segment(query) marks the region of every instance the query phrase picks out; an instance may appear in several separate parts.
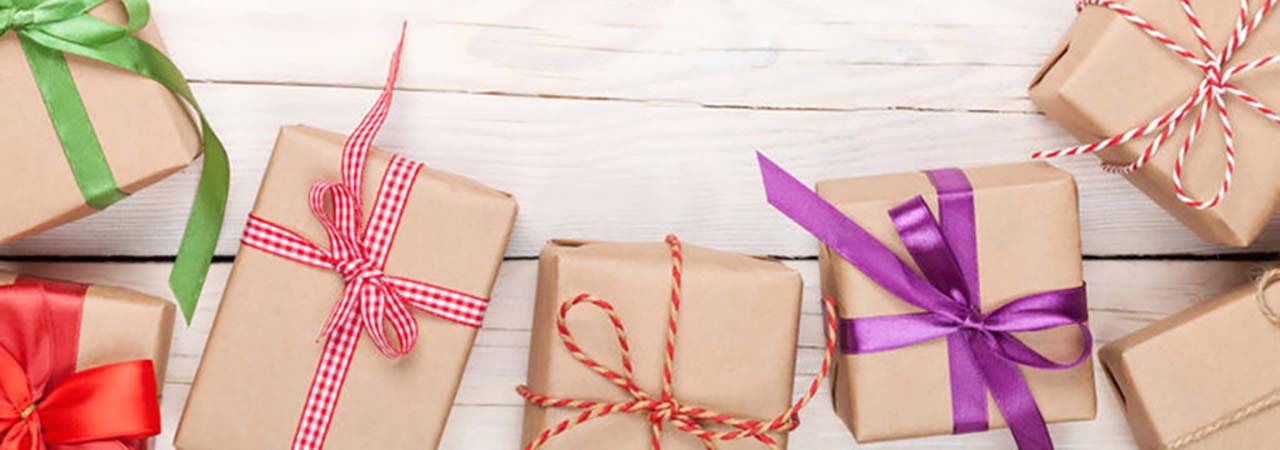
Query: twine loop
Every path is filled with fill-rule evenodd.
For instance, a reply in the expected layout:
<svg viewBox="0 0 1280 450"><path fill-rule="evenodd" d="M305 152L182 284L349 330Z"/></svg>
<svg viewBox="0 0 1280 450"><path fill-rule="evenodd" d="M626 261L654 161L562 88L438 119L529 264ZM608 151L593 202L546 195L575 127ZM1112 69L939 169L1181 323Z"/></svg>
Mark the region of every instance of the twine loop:
<svg viewBox="0 0 1280 450"><path fill-rule="evenodd" d="M672 285L661 395L656 399L639 388L635 380L629 343L624 326L611 303L584 293L562 304L556 319L557 330L562 343L576 360L631 395L633 400L615 403L552 397L531 392L526 386L518 386L516 391L532 405L548 408L565 408L583 410L580 414L543 430L525 449L537 450L552 438L586 422L613 414L628 414L644 416L651 424L652 449L660 450L663 431L667 423L677 430L695 436L707 450L717 450L717 441L754 439L770 449L777 449L777 441L768 433L792 431L799 426L798 413L816 394L827 374L833 354L836 325L834 301L826 297L826 352L819 372L804 395L787 411L767 421L736 417L706 408L686 405L672 396L673 367L679 308L682 300L683 255L680 241L672 234L665 240L671 248L672 266ZM589 304L603 311L612 323L620 350L622 373L617 372L604 366L583 352L576 342L566 324L568 312L580 304ZM712 431L705 428L706 423L733 427L731 431Z"/></svg>

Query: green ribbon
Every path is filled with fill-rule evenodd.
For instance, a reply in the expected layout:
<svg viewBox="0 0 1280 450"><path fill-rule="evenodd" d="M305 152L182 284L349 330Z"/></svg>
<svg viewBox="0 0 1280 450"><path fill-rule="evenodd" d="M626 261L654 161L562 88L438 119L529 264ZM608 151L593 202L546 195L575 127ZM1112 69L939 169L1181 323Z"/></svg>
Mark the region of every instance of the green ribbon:
<svg viewBox="0 0 1280 450"><path fill-rule="evenodd" d="M151 11L147 0L122 0L128 17L127 26L121 27L89 15L89 11L107 0L0 0L0 37L10 30L17 34L74 177L88 205L100 210L125 197L116 184L64 57L68 53L96 60L157 81L190 104L199 117L205 161L194 201L169 281L186 321L190 322L212 260L225 211L229 182L229 164L224 147L212 130L179 69L160 50L132 35L148 23Z"/></svg>

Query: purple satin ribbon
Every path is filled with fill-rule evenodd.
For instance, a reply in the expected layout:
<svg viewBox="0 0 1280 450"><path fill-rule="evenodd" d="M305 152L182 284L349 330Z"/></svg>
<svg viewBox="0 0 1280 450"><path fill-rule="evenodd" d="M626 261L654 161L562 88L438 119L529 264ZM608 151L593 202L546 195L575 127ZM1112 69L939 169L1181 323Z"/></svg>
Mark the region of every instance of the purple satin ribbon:
<svg viewBox="0 0 1280 450"><path fill-rule="evenodd" d="M841 320L840 340L842 352L856 354L888 351L944 337L948 344L954 430L957 434L985 430L989 428L986 394L988 389L1021 450L1054 448L1042 415L1017 365L1059 370L1077 366L1091 356L1092 336L1085 323L1088 313L1084 287L1045 292L1016 299L986 314L981 311L973 191L965 174L956 168L925 172L937 190L940 220L936 220L921 196L916 197L888 211L903 243L925 277L920 276L882 243L765 156L757 153L769 202L894 296L927 312L914 314ZM1066 365L1053 361L1019 341L1012 333L1042 330L1074 324L1083 332L1084 349L1076 360Z"/></svg>

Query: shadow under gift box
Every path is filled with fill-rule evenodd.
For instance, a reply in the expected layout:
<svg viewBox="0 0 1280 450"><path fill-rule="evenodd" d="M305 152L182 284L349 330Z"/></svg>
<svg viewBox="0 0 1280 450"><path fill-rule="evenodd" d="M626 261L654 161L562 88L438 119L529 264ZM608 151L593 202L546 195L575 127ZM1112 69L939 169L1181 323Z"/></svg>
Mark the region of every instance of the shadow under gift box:
<svg viewBox="0 0 1280 450"><path fill-rule="evenodd" d="M964 169L973 188L982 311L989 311L1018 298L1040 292L1077 287L1083 283L1075 181L1069 174L1043 163L1025 163ZM947 340L939 339L880 353L837 355L831 380L835 410L858 439L863 443L911 437L952 434L953 422ZM932 211L938 211L936 191L926 174L917 172L823 181L817 184L817 193L866 230L919 272L895 229L888 211L917 195L922 195ZM824 295L835 297L839 318L846 319L911 314L924 312L889 293L824 245L819 254ZM1096 399L1091 358L1076 367L1057 371L1018 366L1047 423L1093 419L1096 414ZM1015 335L1032 348L1060 363L1075 360L1082 350L1081 332L1074 326ZM988 393L988 412L991 428L1007 426Z"/></svg>
<svg viewBox="0 0 1280 450"><path fill-rule="evenodd" d="M1137 443L1144 449L1161 449L1188 434L1240 409L1280 388L1280 329L1264 317L1255 298L1257 287L1251 284L1231 291L1122 338L1099 349L1098 357L1110 377ZM1280 408L1271 408L1211 434L1203 440L1184 447L1188 450L1232 449L1280 449ZM1274 306L1280 296L1280 286L1274 284L1265 291Z"/></svg>
<svg viewBox="0 0 1280 450"><path fill-rule="evenodd" d="M1187 99L1205 77L1203 72L1161 45L1117 13L1102 7L1084 7L1029 88L1031 99L1049 117L1083 142L1093 142L1120 134L1172 111ZM1280 167L1280 153L1274 149L1280 138L1280 127L1241 101L1225 95L1234 135L1237 163L1231 189L1222 202L1213 208L1199 210L1186 205L1175 195L1173 172L1179 150L1200 108L1196 107L1144 168L1125 176L1130 182L1205 241L1245 247L1257 238L1280 199L1280 179L1274 175ZM1223 129L1215 111L1211 112L1185 160L1183 183L1192 198L1209 200L1219 190L1226 164ZM1203 54L1178 0L1129 0L1122 3L1199 57ZM1230 39L1239 10L1239 1L1195 0L1191 2L1215 51L1220 51ZM1259 27L1226 65L1230 66L1280 52L1280 25L1273 16ZM1280 83L1274 76L1275 68L1267 68L1231 80L1242 89L1272 106L1280 102ZM1150 136L1096 153L1106 163L1127 164L1137 160L1154 139ZM1251 0L1254 13L1265 1Z"/></svg>
<svg viewBox="0 0 1280 450"><path fill-rule="evenodd" d="M681 302L673 372L673 397L686 406L708 408L737 417L768 420L791 407L802 283L799 273L774 260L723 252L685 244L684 249L683 298ZM530 348L528 388L533 392L553 397L610 402L632 401L628 393L574 359L559 339L555 320L561 304L587 292L614 305L627 332L638 388L660 399L672 280L671 249L664 243L625 243L554 240L542 250ZM652 448L650 424L643 415L617 414L590 421L553 438L543 450L599 448L618 450L642 450ZM610 368L621 371L620 351L612 325L603 311L581 307L569 315L566 324L585 353ZM531 441L543 430L580 414L582 410L526 405L521 446ZM700 441L668 424L663 435L662 448L674 450L704 449ZM724 450L764 448L758 441L748 440L716 442ZM774 435L784 450L787 436Z"/></svg>
<svg viewBox="0 0 1280 450"><path fill-rule="evenodd" d="M0 211L0 243L19 239L96 212L86 201L77 184L17 36L11 32L0 36L0 98L5 99L0 111L0 140L3 144L3 161L0 165ZM67 54L65 58L115 181L121 191L132 193L188 166L200 152L200 138L186 107L180 99L154 80L84 57ZM91 11L93 15L119 25L125 24L124 9L118 0L111 0ZM134 35L164 51L160 36L153 21Z"/></svg>
<svg viewBox="0 0 1280 450"><path fill-rule="evenodd" d="M180 450L288 449L324 348L316 339L344 287L341 275L243 246L239 252L174 444ZM398 360L387 359L362 335L336 409L325 447L333 449L434 449L442 435L477 329L416 312L420 333L416 349ZM424 167L414 182L386 267L387 274L427 282L484 298L490 295L518 209L513 197L463 177ZM323 228L309 210L308 192L318 179L337 180L345 136L302 126L282 127L252 214L294 231L325 248L329 244ZM367 216L392 155L375 149L370 152L362 192Z"/></svg>

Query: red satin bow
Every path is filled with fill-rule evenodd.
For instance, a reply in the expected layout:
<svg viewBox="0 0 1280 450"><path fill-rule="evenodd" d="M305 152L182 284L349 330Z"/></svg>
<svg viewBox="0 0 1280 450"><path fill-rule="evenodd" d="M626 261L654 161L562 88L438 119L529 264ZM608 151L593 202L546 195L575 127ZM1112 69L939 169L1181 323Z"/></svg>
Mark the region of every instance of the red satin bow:
<svg viewBox="0 0 1280 450"><path fill-rule="evenodd" d="M6 324L8 331L26 332L22 339L12 339L16 333L5 333L10 345L33 344L18 348L6 348L0 344L0 450L126 450L143 448L140 439L156 435L161 431L157 389L153 364L150 360L132 361L100 367L73 374L60 374L54 361L68 356L50 354L55 345L42 345L53 338L32 335L53 334L53 308L45 304L61 293L47 293L40 285L22 285L0 288L0 299L6 310L20 307L24 313L7 315L4 319L30 322L23 324Z"/></svg>

